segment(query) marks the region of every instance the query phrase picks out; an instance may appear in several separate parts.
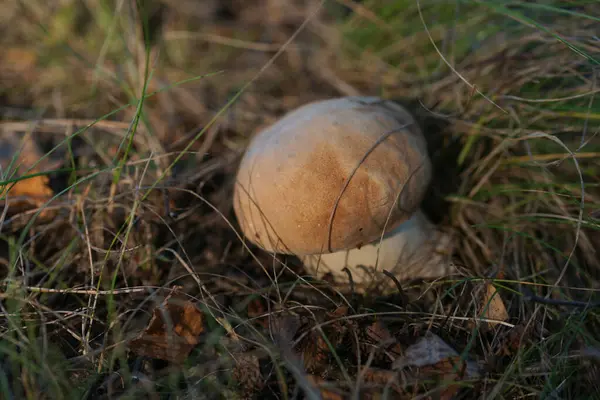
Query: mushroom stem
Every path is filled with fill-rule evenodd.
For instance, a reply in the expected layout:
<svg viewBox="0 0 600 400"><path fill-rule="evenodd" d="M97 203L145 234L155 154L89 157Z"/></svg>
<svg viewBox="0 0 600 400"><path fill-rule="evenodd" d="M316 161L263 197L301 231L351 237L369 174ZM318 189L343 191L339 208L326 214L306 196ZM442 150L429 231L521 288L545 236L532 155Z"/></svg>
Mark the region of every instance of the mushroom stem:
<svg viewBox="0 0 600 400"><path fill-rule="evenodd" d="M302 256L304 264L319 277L329 272L336 278L347 280L347 274L342 270L346 267L350 270L354 281L360 285L389 278L385 277L382 271L387 270L400 280L424 278L435 278L447 275L453 270L449 258L450 236L438 230L428 219L422 211L418 210L412 217L384 236L382 240L378 240L358 248L326 254Z"/></svg>

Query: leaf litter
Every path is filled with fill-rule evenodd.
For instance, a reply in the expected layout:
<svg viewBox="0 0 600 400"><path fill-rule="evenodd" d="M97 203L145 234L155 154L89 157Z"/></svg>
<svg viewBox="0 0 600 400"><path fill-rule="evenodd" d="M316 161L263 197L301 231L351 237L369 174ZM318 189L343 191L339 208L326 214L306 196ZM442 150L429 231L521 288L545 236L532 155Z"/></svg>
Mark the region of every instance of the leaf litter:
<svg viewBox="0 0 600 400"><path fill-rule="evenodd" d="M180 292L180 288L174 287L161 304L155 307L148 325L140 335L129 343L128 347L135 354L177 363L183 362L192 350L199 342L199 337L204 331L204 315L197 305Z"/></svg>
<svg viewBox="0 0 600 400"><path fill-rule="evenodd" d="M500 322L508 321L509 317L506 307L499 292L492 283L484 283L484 295L482 299L481 312L482 317L488 320L487 323L489 327L494 327Z"/></svg>
<svg viewBox="0 0 600 400"><path fill-rule="evenodd" d="M45 162L38 162L44 155L32 135L0 130L0 175L4 183L0 190L0 198L3 202L3 208L6 208L7 216L12 216L17 213L40 207L52 197L54 193L49 184L50 180L47 174L38 174L51 171L60 166L60 161L49 162L47 158ZM53 212L49 210L43 210L40 216L41 220L48 220L52 218ZM35 175L25 178L21 178L29 175Z"/></svg>
<svg viewBox="0 0 600 400"><path fill-rule="evenodd" d="M102 175L88 185L82 195L76 187L66 195L81 198L50 230L36 226L21 267L23 289L32 290L30 299L40 310L65 313L43 326L52 339L57 338L70 360L91 359L103 374L101 388L115 397L135 387L151 397L184 386L185 398L204 398L207 393L220 393L227 398L275 398L320 395L324 398L381 398L381 393L393 393L390 398L411 398L430 393L441 380L438 398L462 397L459 390L481 380L501 378L505 367L514 363L523 343L537 345L547 342L550 319L528 324L529 304L516 311L511 305L511 295L488 283L481 285L458 281L409 285L406 296L347 293L348 282L337 283L336 290L325 290L321 282L299 281L303 268L290 259L276 276L266 266L281 267L278 259L255 251L253 259L231 231L230 194L235 163L252 129L307 101L350 93L379 93L383 87L392 96L409 94L425 104L435 104L444 113L463 103L466 92L450 73L430 85L414 85L421 77L410 73L402 45L397 68L372 62L373 55L344 59L344 52L322 54L308 47L290 48L230 110L210 139L189 149L200 153L187 158L189 169L182 168L164 183L165 192L174 192L172 198L151 197L140 206L127 242L117 235L140 191L156 180L152 157L162 144L170 152L178 152L212 116L240 82L254 76L254 67L262 65L304 18L305 12L284 12L284 24L265 29L264 17L277 2L210 2L193 16L193 26L210 26L214 9L230 21L217 28L221 36L208 35L188 41L176 38L181 47L167 53L175 59L187 49L193 54L224 54L222 66L210 61L200 70L241 67L213 81L200 80L184 89L178 88L148 100L152 124L163 141L156 146L146 131L134 136L134 155L114 196L107 197L110 178ZM516 263L533 266L529 275L543 276L559 258L529 242L510 241L481 222L500 217L519 201L499 195L488 201L474 196L514 177L543 182L534 170L512 166L496 170L486 167L488 151L506 138L503 116L489 112L499 125L498 131L477 122L488 105L470 97L449 131L431 132L437 154L435 192L458 179L463 187L449 193L469 196L452 200L457 206L452 219L462 237L456 260L470 269L468 277L488 276L486 269L493 257L513 245L520 250L506 252ZM12 78L36 83L31 110L45 94L47 104L64 103L82 121L91 121L124 102L122 90L107 79L99 83L106 96L91 105L78 99L83 85L96 84L96 70L85 69L80 62L98 59L94 50L78 60L69 57L40 76L34 51L17 49L7 52L8 63L0 61L0 78ZM515 90L514 73L522 74L518 84L563 72L538 67L545 54L569 61L569 53L534 36L499 41L507 49L478 58L479 52L461 63L461 74L504 100ZM104 320L105 304L98 304L95 328L85 345L94 351L84 356L73 350L83 347L76 320L88 318L91 306L82 307L90 296L104 297L95 288L99 278L125 291L133 285L159 286L162 282L178 282L164 301L150 310L151 320L127 345L128 356L112 364L119 355L112 338L121 337L114 327L125 321L148 319L138 308L148 299L147 295L118 295L119 318ZM98 138L90 128L84 134L87 146L75 157L79 167L108 167L126 133L133 113L126 111L115 116L114 126ZM526 398L546 384L537 376L547 372L548 361L536 365L524 359L523 374L507 392ZM52 197L47 179L23 179L23 198L33 210ZM461 152L461 161L479 167L466 173L447 162L457 158L449 144L461 141L460 132L468 132L470 152ZM189 77L180 71L198 70L199 66L180 65L170 70L157 70L151 85ZM172 42L191 22L173 7L175 17L165 21L165 36ZM444 202L427 205L441 222L450 214ZM220 47L225 42L238 46L261 45L230 56ZM219 300L205 303L191 273ZM97 68L117 73L121 58L113 56ZM73 132L68 124L37 129L68 136ZM24 368L10 382L35 382ZM236 41L235 23L244 28L249 41ZM321 20L313 32L322 40L330 39L333 32L321 32ZM510 104L521 119L531 121L519 103ZM524 224L523 232L537 236L538 224ZM74 253L67 251L71 238L83 238ZM501 149L507 154L528 157L509 145ZM514 327L492 322L480 323L480 319L515 322ZM532 57L518 53L521 48L531 48ZM551 211L568 210L569 205L561 203ZM36 162L44 152L29 151ZM294 281L293 291L278 285ZM9 370L7 361L1 359L0 369ZM180 380L170 386L170 373ZM116 205L113 212L107 213L107 203ZM567 278L579 283L578 272ZM157 164L171 159L161 154ZM544 211L543 200L533 202ZM37 173L52 170L41 165ZM231 379L240 389L231 390ZM445 199L442 192L432 198Z"/></svg>
<svg viewBox="0 0 600 400"><path fill-rule="evenodd" d="M415 337L416 341L411 345L406 345L406 337L399 341L381 317L368 317L371 323L352 318L352 310L346 306L338 307L332 311L319 314L300 312L292 312L282 309L265 313L260 301L254 300L248 303L247 314L261 315L265 320L254 318L253 328L272 339L275 353L247 342L243 333L245 329L239 330L228 324L227 335L218 340L224 345L227 341L230 356L226 357L232 368L232 378L241 390L251 398L269 390L276 366L272 357L280 358L295 377L299 390L307 393L317 393L324 399L345 399L352 392L358 390L364 398L377 398L382 390L391 391L401 398L409 398L425 388L428 382L445 380L447 387L441 391L441 398L450 399L461 387L451 383L479 377L481 372L476 362L462 360L458 352L437 335L428 331ZM178 364L184 363L194 349L206 346L211 339L206 333L207 315L197 307L195 302L180 292L181 287L173 287L166 298L153 309L152 317L145 329L133 340L128 343L129 350L137 355ZM351 380L358 382L356 387L340 387L339 383L343 378L340 368L354 375ZM359 365L348 364L349 354L363 353Z"/></svg>

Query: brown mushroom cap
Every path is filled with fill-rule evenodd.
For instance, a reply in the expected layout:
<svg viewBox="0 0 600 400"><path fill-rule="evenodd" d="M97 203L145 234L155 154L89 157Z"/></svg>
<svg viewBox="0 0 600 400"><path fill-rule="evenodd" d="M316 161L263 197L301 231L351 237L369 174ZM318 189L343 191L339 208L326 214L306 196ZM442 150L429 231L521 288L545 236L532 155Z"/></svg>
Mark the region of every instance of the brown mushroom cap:
<svg viewBox="0 0 600 400"><path fill-rule="evenodd" d="M418 208L431 178L431 166L424 137L410 114L399 105L376 97L345 97L310 103L289 113L254 137L239 166L234 193L234 210L243 232L250 241L268 251L301 255L329 253L360 246L378 239L384 231L390 231L409 218Z"/></svg>

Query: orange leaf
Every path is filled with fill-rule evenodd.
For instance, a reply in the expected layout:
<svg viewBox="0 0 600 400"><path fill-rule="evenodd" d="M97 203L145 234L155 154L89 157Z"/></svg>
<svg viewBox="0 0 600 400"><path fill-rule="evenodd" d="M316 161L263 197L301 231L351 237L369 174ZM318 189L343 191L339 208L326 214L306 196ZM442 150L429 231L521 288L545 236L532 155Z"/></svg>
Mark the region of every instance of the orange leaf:
<svg viewBox="0 0 600 400"><path fill-rule="evenodd" d="M43 156L31 136L25 137L23 141L20 135L9 133L0 136L0 166L2 166L3 174L5 180L16 179L21 176L32 175L41 171L37 167L31 168ZM10 214L31 208L40 207L53 196L53 192L49 185L49 179L47 175L39 175L26 178L0 186L0 198L7 197L11 207ZM15 161L11 166L11 161L16 154L17 156ZM19 174L14 173L15 168L19 168ZM9 165L11 168L8 172Z"/></svg>
<svg viewBox="0 0 600 400"><path fill-rule="evenodd" d="M394 337L387 328L381 321L376 321L367 328L366 332L369 338L373 340L377 345L381 345L395 357L399 356L402 352L402 346L398 343Z"/></svg>
<svg viewBox="0 0 600 400"><path fill-rule="evenodd" d="M10 197L17 196L22 196L30 198L37 206L39 206L52 197L53 192L48 185L49 181L48 176L43 175L39 175L20 180L14 183L7 184L4 190L9 193Z"/></svg>
<svg viewBox="0 0 600 400"><path fill-rule="evenodd" d="M338 392L333 388L327 388L322 386L327 386L327 382L321 378L317 376L313 375L308 375L307 380L312 384L317 387L323 400L342 400L344 399L343 395Z"/></svg>
<svg viewBox="0 0 600 400"><path fill-rule="evenodd" d="M147 327L137 338L130 342L130 350L136 354L177 363L183 362L190 352L199 342L199 336L204 330L204 316L194 303L179 296L173 297L178 287L173 287L172 291L165 299L162 304L154 309L153 315Z"/></svg>
<svg viewBox="0 0 600 400"><path fill-rule="evenodd" d="M36 53L29 49L14 47L3 50L3 55L0 59L0 69L6 73L18 74L24 78L32 76L32 72L36 65L38 58Z"/></svg>
<svg viewBox="0 0 600 400"><path fill-rule="evenodd" d="M488 326L493 327L499 323L495 321L505 321L508 320L509 316L503 301L499 293L491 283L486 284L485 292L481 307L481 313L482 317L492 321L488 321Z"/></svg>

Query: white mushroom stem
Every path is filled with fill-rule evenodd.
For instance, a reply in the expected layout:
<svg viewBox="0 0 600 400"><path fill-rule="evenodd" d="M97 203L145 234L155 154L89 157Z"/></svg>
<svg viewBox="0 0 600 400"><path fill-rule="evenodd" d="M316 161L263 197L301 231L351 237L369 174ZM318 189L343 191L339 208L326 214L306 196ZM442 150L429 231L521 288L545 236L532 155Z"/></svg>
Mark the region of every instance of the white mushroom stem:
<svg viewBox="0 0 600 400"><path fill-rule="evenodd" d="M302 260L310 271L320 277L330 272L336 279L347 281L348 275L343 269L347 267L350 271L355 283L368 285L382 279L390 280L382 272L387 270L400 280L420 278L434 278L441 277L450 273L452 268L449 258L450 236L436 229L420 209L408 220L384 236L382 241L381 239L361 247L327 254L303 256Z"/></svg>

